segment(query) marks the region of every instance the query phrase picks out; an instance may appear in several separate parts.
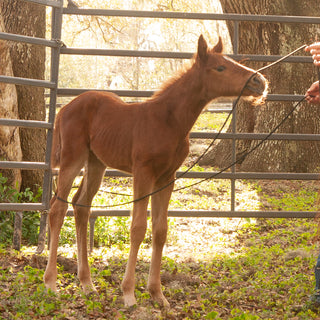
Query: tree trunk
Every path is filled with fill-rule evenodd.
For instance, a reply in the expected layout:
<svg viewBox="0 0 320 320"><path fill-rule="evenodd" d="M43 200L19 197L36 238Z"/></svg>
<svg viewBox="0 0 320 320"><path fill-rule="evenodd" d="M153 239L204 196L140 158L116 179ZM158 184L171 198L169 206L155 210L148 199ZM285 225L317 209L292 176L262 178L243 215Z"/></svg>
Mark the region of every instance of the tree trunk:
<svg viewBox="0 0 320 320"><path fill-rule="evenodd" d="M0 126L0 160L5 161L21 161L22 157L20 142L19 130L13 127ZM18 109L17 94L15 85L0 82L0 118L18 119ZM4 41L0 41L0 75L13 76L12 66L10 57L10 53L8 43ZM12 170L0 170L0 173L4 176L8 178L7 184L19 190L21 182L21 175L20 170ZM4 33L4 27L2 19L0 15L0 31Z"/></svg>
<svg viewBox="0 0 320 320"><path fill-rule="evenodd" d="M239 53L250 54L285 55L304 44L314 42L316 35L317 25L244 22L240 22L240 30ZM246 156L239 166L241 171L271 171L310 172L314 171L318 168L317 160L320 154L320 143L316 142L276 141L267 141L253 152ZM320 16L320 11L318 0L299 1L285 0L267 0L259 2L252 0L220 0L224 12L229 13L279 15L293 15ZM248 132L267 133L271 131L293 107L294 103L288 102L269 102L265 105L250 108L247 103L240 103L237 108L237 132ZM315 79L316 73L311 65L288 63L282 63L268 69L264 73L270 82L269 93L288 94L304 94L306 90ZM318 113L318 107L304 104L279 128L278 133L320 133L318 119L314 115ZM201 164L223 167L231 163L230 141L226 140L222 141L212 149ZM259 142L257 141L247 141L237 141L237 159ZM255 68L262 67L261 63L250 62L249 66ZM233 24L229 23L229 29L233 36ZM303 50L298 55L304 55Z"/></svg>
<svg viewBox="0 0 320 320"><path fill-rule="evenodd" d="M46 24L46 12L45 6L40 5L17 0L2 0L1 3L0 11L3 18L6 32L30 36L45 38ZM32 45L24 43L15 42L12 43L10 52L14 76L27 78L40 79L44 79L45 65L45 48L41 46ZM30 86L17 86L19 118L29 120L45 120L45 110L44 89ZM23 156L24 161L44 162L46 134L45 130L35 129L20 129L20 137ZM29 171L22 171L22 188L30 187L33 191L42 185L43 176L43 172L39 170L31 170Z"/></svg>

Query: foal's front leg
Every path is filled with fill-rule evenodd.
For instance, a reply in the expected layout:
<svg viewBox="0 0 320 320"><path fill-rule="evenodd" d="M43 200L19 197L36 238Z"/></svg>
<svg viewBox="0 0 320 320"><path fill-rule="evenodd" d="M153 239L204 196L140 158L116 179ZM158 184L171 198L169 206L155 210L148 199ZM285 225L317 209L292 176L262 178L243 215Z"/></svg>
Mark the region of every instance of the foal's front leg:
<svg viewBox="0 0 320 320"><path fill-rule="evenodd" d="M149 198L150 197L146 197L134 203L133 209L131 226L130 233L130 249L129 256L125 273L122 285L123 297L125 306L131 307L136 304L136 299L134 294L135 284L135 271L138 253L140 245L144 239L147 227L147 209ZM149 194L151 190L152 182L152 178L148 175L140 175L134 176L134 191L135 199L139 199L139 198Z"/></svg>
<svg viewBox="0 0 320 320"><path fill-rule="evenodd" d="M167 236L167 212L169 203L174 185L172 182L169 186L153 195L152 196L152 256L149 275L148 285L148 289L153 299L165 307L169 307L169 304L166 298L165 298L161 289L160 269L161 265L162 255L163 248L165 244ZM155 189L162 187L165 183L161 185L159 184ZM173 181L174 177L167 182Z"/></svg>
<svg viewBox="0 0 320 320"><path fill-rule="evenodd" d="M91 278L90 267L88 262L87 245L87 229L90 212L89 208L82 208L75 206L74 210L76 225L77 250L78 254L78 276L82 287L85 294L96 291L93 285Z"/></svg>
<svg viewBox="0 0 320 320"><path fill-rule="evenodd" d="M140 245L144 239L146 231L147 225L147 209L148 199L144 199L135 204L134 205L133 213L130 232L130 249L129 256L125 273L124 278L122 283L122 287L124 302L125 306L131 306L136 304L136 299L134 294L135 284L135 271L138 253Z"/></svg>

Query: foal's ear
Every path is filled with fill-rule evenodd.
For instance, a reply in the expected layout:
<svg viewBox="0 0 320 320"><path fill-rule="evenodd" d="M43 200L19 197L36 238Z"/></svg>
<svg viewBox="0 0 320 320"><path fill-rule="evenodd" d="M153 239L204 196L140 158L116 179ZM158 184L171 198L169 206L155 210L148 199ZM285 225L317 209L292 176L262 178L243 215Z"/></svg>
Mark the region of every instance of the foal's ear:
<svg viewBox="0 0 320 320"><path fill-rule="evenodd" d="M203 36L204 35L200 35L200 36L198 40L198 46L197 61L199 61L201 63L206 63L208 56L208 48L207 43Z"/></svg>
<svg viewBox="0 0 320 320"><path fill-rule="evenodd" d="M212 50L214 52L218 53L222 53L223 49L223 45L221 37L219 35L219 40L218 42Z"/></svg>

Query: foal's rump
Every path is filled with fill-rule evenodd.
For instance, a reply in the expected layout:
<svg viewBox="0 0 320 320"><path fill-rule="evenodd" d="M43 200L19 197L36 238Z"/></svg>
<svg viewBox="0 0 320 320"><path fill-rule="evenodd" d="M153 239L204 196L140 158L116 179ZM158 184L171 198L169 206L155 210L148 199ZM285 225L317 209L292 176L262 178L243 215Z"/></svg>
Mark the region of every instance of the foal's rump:
<svg viewBox="0 0 320 320"><path fill-rule="evenodd" d="M56 118L53 136L51 159L51 164L52 168L61 167L61 161L66 162L71 160L70 167L72 164L72 158L78 153L85 151L86 147L83 143L86 139L87 134L86 125L84 119L82 100L78 97L62 108Z"/></svg>
<svg viewBox="0 0 320 320"><path fill-rule="evenodd" d="M53 168L64 166L71 166L73 162L86 161L90 151L103 163L107 166L126 171L130 170L131 164L130 160L128 164L128 158L130 158L132 143L131 137L134 124L133 116L134 104L130 105L126 104L117 96L111 93L92 91L88 91L78 96L68 104L62 108L56 117L51 159L51 164ZM126 154L126 161L118 154ZM64 164L59 163L63 160Z"/></svg>

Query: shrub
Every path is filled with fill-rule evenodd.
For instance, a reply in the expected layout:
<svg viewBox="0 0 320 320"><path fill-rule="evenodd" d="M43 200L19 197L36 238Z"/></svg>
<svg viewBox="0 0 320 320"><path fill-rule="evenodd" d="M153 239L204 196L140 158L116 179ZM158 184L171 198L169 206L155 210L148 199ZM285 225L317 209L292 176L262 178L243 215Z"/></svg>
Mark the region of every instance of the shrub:
<svg viewBox="0 0 320 320"><path fill-rule="evenodd" d="M37 194L34 194L28 187L23 191L18 191L14 188L7 185L7 178L2 176L0 172L0 203L11 203L34 202L38 202L41 197L43 188L39 187ZM37 243L38 232L40 221L40 216L39 212L24 212L23 218L22 233L22 240L28 244L33 245ZM0 243L3 243L7 245L11 244L13 235L14 227L15 212L11 211L0 211Z"/></svg>

